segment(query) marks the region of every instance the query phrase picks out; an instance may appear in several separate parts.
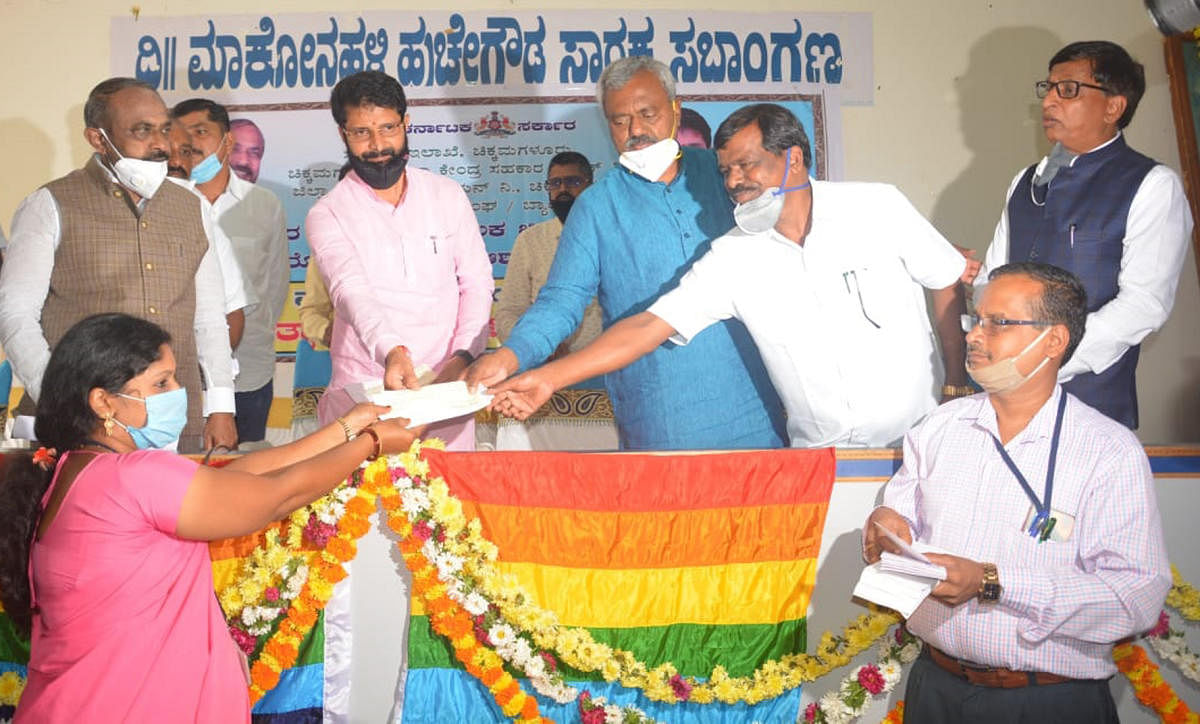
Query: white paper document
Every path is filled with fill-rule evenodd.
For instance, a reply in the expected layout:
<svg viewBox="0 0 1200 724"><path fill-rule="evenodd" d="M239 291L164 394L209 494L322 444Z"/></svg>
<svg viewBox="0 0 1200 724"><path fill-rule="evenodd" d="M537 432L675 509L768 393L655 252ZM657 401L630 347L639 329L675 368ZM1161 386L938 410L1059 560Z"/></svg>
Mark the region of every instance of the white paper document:
<svg viewBox="0 0 1200 724"><path fill-rule="evenodd" d="M350 397L357 402L369 401L379 405L391 406L390 412L383 414L382 419L401 417L410 419L410 426L417 426L456 418L471 414L487 406L493 396L481 392L471 393L464 381L458 381L426 385L416 390L384 390L382 382L373 380L349 385L345 388Z"/></svg>
<svg viewBox="0 0 1200 724"><path fill-rule="evenodd" d="M915 541L909 548L916 557L883 553L879 562L865 567L854 590L853 595L897 611L907 619L911 615L939 581L945 579L946 573L944 567L934 565L922 554L927 552L942 553L948 552L939 548ZM921 572L928 575L916 575L912 573L898 572L896 568Z"/></svg>

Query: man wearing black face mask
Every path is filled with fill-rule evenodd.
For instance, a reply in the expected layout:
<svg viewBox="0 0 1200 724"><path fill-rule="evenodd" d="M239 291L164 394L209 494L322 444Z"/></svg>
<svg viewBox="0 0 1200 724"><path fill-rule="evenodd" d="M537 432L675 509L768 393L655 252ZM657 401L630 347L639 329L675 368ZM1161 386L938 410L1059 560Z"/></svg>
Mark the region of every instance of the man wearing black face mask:
<svg viewBox="0 0 1200 724"><path fill-rule="evenodd" d="M578 152L564 150L550 160L546 184L549 206L556 217L526 228L516 237L495 311L497 337L504 342L521 316L536 298L539 290L545 283L570 209L581 193L593 183L593 169L587 158ZM585 311L581 325L559 347L554 358L584 347L602 331L602 314L597 302L594 298Z"/></svg>
<svg viewBox="0 0 1200 724"><path fill-rule="evenodd" d="M317 408L322 425L335 419L354 405L344 390L346 385L380 377L388 389L417 388L415 366L428 365L437 373L437 382L454 380L486 345L493 289L491 267L473 210L462 188L451 180L408 165L406 98L399 82L381 71L365 71L343 78L333 89L329 102L352 169L309 212L306 223L309 244L335 308L331 343L332 379ZM430 426L429 435L445 440L451 449L474 449L473 419Z"/></svg>
<svg viewBox="0 0 1200 724"><path fill-rule="evenodd" d="M177 357L176 378L188 392L188 423L179 440L179 450L192 452L215 445L236 446L231 355L225 318L222 275L203 228L199 200L190 192L164 180L167 174L170 120L165 104L151 86L131 78L111 78L96 85L84 105L84 136L95 153L83 168L50 182L27 197L13 218L12 235L0 280L0 339L28 393L17 413L31 416L51 349L70 326L91 314L120 311L152 320L169 331Z"/></svg>

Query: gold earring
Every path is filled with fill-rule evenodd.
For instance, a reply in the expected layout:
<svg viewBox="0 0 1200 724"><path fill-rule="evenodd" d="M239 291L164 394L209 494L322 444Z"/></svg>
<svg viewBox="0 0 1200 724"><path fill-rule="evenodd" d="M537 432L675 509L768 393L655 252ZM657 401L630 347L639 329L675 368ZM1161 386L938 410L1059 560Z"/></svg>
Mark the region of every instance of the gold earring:
<svg viewBox="0 0 1200 724"><path fill-rule="evenodd" d="M114 418L110 412L105 418L103 424L106 436L111 438L112 433L115 423Z"/></svg>

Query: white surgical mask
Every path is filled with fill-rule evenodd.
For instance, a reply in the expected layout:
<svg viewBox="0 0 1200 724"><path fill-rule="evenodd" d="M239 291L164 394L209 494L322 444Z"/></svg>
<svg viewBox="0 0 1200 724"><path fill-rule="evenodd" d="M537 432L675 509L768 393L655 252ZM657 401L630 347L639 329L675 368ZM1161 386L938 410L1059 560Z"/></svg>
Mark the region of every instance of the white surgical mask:
<svg viewBox="0 0 1200 724"><path fill-rule="evenodd" d="M680 154L680 147L676 139L672 137L662 140L641 149L627 151L620 154L619 161L622 166L634 173L652 182L657 182Z"/></svg>
<svg viewBox="0 0 1200 724"><path fill-rule="evenodd" d="M168 166L166 161L151 161L124 157L110 139L104 129L99 130L119 158L113 165L112 170L120 183L128 189L144 198L151 198L156 192L168 173Z"/></svg>
<svg viewBox="0 0 1200 724"><path fill-rule="evenodd" d="M1017 360L1031 349L1047 335L1051 328L1047 328L1018 354L986 366L973 368L968 365L967 372L972 378L987 393L1000 393L1016 389L1033 377L1051 358L1046 357L1027 375L1022 375L1017 368Z"/></svg>
<svg viewBox="0 0 1200 724"><path fill-rule="evenodd" d="M811 182L807 181L800 185L787 187L787 179L790 168L790 164L785 167L785 173L780 187L768 187L757 197L745 203L737 204L734 210L734 220L738 228L749 234L763 233L775 227L781 215L784 204L784 193L811 187ZM787 151L790 160L790 147Z"/></svg>

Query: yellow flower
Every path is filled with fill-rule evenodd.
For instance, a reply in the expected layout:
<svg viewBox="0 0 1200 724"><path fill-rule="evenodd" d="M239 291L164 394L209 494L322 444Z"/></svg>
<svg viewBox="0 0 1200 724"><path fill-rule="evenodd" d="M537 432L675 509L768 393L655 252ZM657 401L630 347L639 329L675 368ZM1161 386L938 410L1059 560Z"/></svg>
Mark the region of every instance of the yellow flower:
<svg viewBox="0 0 1200 724"><path fill-rule="evenodd" d="M602 663L600 671L604 679L609 682L615 681L620 675L620 667L618 663L610 658Z"/></svg>
<svg viewBox="0 0 1200 724"><path fill-rule="evenodd" d="M14 706L18 703L26 683L25 679L14 671L7 671L0 675L0 705L9 706Z"/></svg>

